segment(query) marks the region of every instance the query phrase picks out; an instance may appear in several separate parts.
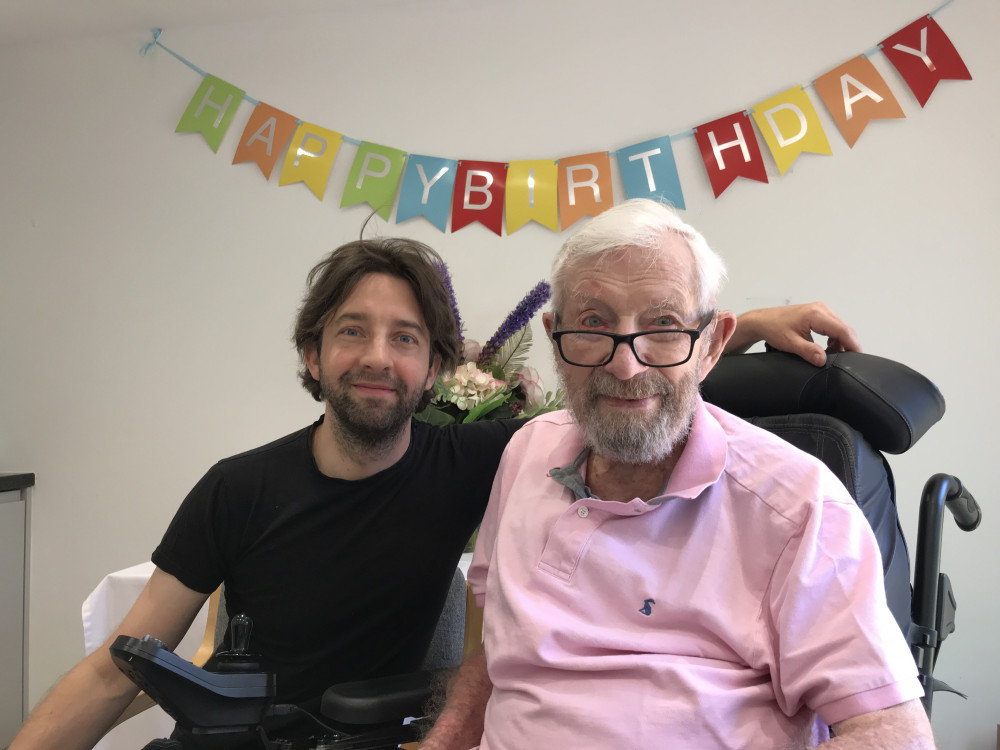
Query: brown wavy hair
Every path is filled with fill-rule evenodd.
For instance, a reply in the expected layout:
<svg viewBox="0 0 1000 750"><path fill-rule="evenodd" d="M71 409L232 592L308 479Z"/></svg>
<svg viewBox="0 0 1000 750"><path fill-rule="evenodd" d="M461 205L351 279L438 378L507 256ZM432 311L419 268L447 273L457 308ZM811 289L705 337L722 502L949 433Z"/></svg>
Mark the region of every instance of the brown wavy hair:
<svg viewBox="0 0 1000 750"><path fill-rule="evenodd" d="M430 335L432 361L435 354L441 356L441 372L452 372L457 365L462 351L457 325L448 294L435 264L443 264L439 255L427 245L407 238L377 238L357 240L338 247L313 267L307 278L307 291L297 315L292 339L299 354L300 366L298 374L303 387L318 401L322 400L320 385L312 376L305 363L305 354L310 345L320 352L325 325L364 277L373 273L385 274L405 281L412 289ZM424 395L423 406L430 397L429 392Z"/></svg>

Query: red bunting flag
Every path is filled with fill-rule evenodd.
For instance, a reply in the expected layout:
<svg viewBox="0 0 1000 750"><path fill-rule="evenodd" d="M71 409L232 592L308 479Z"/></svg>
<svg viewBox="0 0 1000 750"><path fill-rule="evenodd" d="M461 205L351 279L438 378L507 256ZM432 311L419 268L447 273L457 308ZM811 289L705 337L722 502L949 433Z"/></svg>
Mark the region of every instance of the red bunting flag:
<svg viewBox="0 0 1000 750"><path fill-rule="evenodd" d="M738 176L768 183L765 167L750 119L744 111L698 126L695 135L716 199Z"/></svg>
<svg viewBox="0 0 1000 750"><path fill-rule="evenodd" d="M296 118L262 102L255 107L245 127L232 162L234 164L251 161L257 164L265 178L269 178L278 157L297 127Z"/></svg>
<svg viewBox="0 0 1000 750"><path fill-rule="evenodd" d="M953 44L937 23L929 15L914 22L881 42L882 51L908 85L922 108L940 80L972 80L971 75Z"/></svg>
<svg viewBox="0 0 1000 750"><path fill-rule="evenodd" d="M460 161L456 171L456 178L452 202L452 233L474 222L478 221L498 235L502 235L503 210L507 165L503 163L470 161Z"/></svg>

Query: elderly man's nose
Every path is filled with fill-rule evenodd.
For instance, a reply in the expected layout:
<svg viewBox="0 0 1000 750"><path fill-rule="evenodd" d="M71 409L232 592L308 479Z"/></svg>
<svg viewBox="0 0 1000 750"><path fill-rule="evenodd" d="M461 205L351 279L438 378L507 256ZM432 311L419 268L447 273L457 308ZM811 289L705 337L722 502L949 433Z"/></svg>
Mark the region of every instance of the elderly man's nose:
<svg viewBox="0 0 1000 750"><path fill-rule="evenodd" d="M620 342L617 346L613 354L611 361L605 366L605 370L622 380L627 380L646 369L646 366L639 362L631 346L626 342Z"/></svg>

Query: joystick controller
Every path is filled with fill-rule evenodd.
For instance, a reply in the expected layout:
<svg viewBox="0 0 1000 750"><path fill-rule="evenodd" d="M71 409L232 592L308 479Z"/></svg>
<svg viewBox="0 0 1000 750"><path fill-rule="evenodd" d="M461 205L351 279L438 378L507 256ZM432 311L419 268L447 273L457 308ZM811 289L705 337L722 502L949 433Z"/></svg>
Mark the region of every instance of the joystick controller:
<svg viewBox="0 0 1000 750"><path fill-rule="evenodd" d="M219 663L226 666L216 673L199 668L170 651L162 642L148 635L141 639L123 635L118 637L110 647L112 658L119 669L161 706L180 726L193 733L209 734L252 730L261 723L276 694L276 676L261 670L260 657L247 651L252 624L246 615L237 615L230 626L230 641L234 647L228 652L221 653Z"/></svg>

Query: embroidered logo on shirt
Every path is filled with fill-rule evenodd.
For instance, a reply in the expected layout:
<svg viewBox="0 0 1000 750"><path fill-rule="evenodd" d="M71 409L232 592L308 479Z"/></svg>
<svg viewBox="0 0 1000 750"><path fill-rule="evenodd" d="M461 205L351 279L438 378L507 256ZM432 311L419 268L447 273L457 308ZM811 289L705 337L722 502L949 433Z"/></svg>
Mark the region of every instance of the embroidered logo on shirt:
<svg viewBox="0 0 1000 750"><path fill-rule="evenodd" d="M644 600L644 606L637 611L646 616L650 616L652 612L652 608L651 605L656 603L654 599L649 598Z"/></svg>

